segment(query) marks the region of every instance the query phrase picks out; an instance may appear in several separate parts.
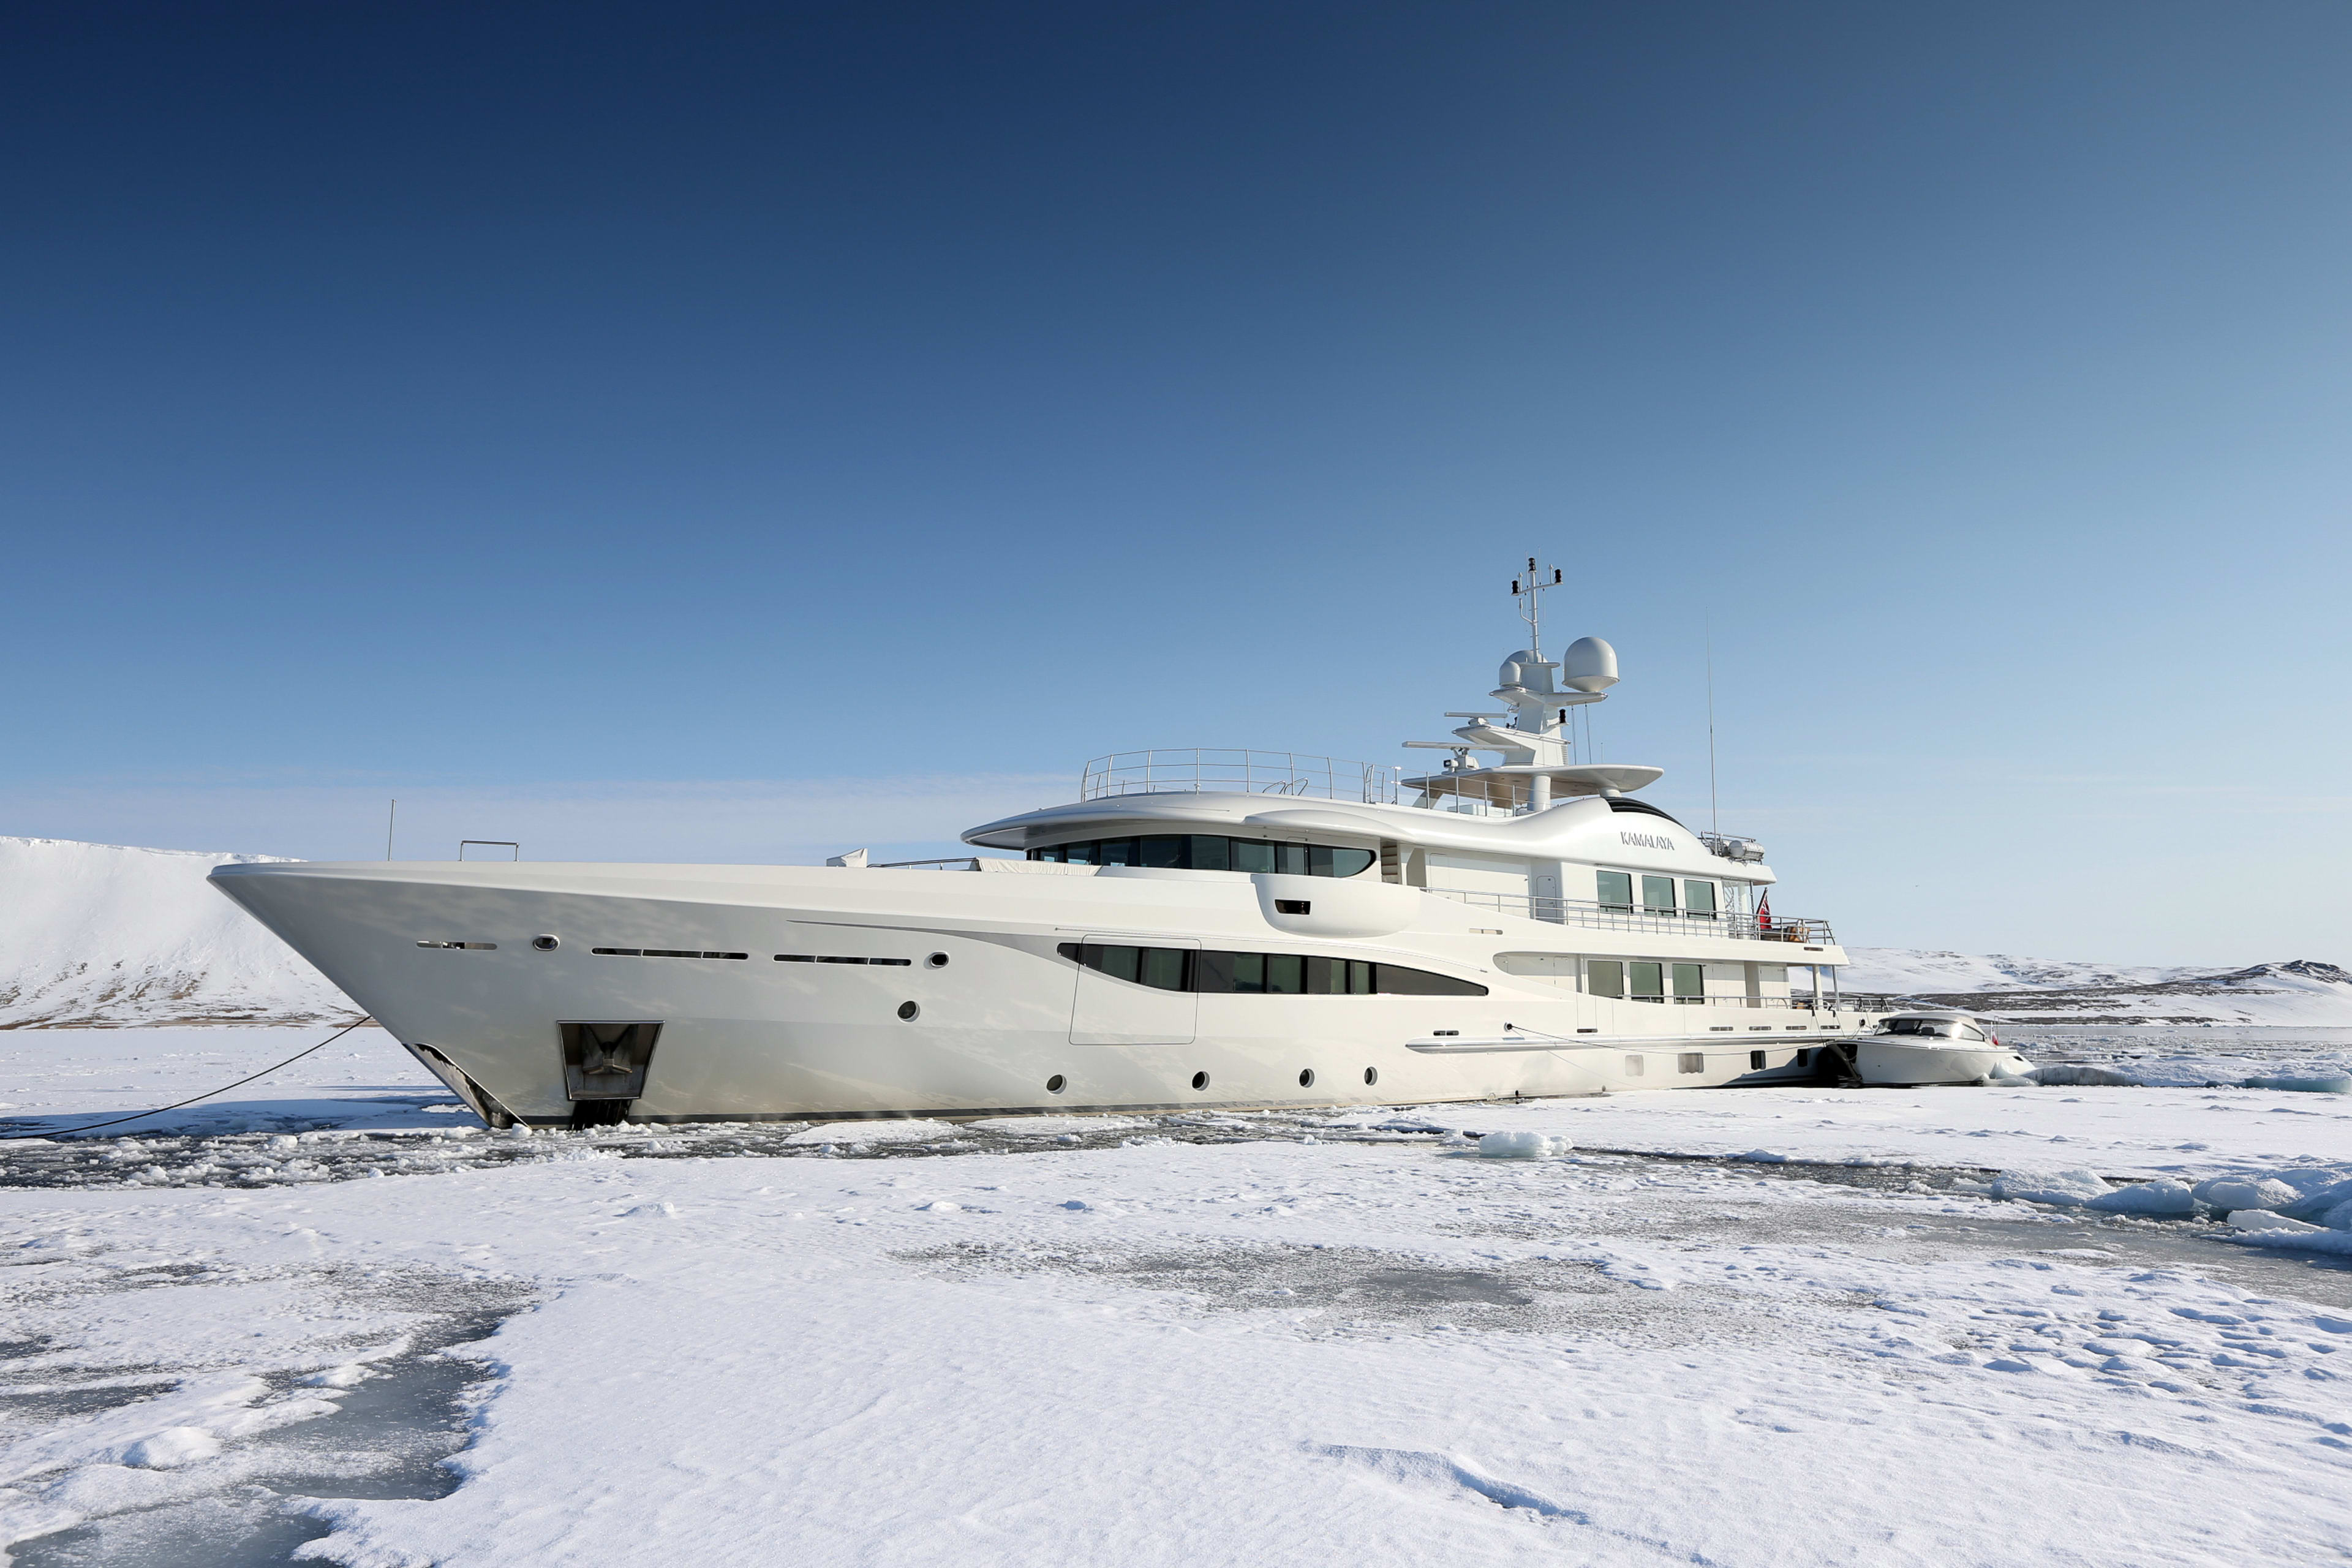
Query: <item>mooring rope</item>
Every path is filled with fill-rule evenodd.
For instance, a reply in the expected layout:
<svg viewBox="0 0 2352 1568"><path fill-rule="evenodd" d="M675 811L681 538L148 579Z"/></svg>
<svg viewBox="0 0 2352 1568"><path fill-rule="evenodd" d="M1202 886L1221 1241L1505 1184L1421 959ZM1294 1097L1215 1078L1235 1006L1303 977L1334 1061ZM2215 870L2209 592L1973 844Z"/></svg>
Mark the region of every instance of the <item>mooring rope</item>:
<svg viewBox="0 0 2352 1568"><path fill-rule="evenodd" d="M232 1083L171 1105L81 1126L47 1131L0 1134L0 1142L78 1134L162 1114L194 1104L268 1076L332 1043L356 1028L373 1022L373 1018L362 1016L326 1038L282 1061Z"/></svg>

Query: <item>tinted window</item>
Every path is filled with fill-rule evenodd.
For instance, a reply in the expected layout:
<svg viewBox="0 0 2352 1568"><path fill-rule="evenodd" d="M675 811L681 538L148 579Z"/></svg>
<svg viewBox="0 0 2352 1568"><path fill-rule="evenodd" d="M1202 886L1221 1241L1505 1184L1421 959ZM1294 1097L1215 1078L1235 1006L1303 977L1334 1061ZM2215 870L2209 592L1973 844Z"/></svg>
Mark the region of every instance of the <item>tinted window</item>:
<svg viewBox="0 0 2352 1568"><path fill-rule="evenodd" d="M1643 906L1646 912L1672 914L1675 909L1675 878L1662 876L1644 875L1642 879Z"/></svg>
<svg viewBox="0 0 2352 1568"><path fill-rule="evenodd" d="M1114 944L1062 943L1057 950L1065 956L1118 979L1169 990L1192 990L1213 994L1364 994L1486 995L1487 988L1469 981L1407 967L1363 961L1299 955L1132 947Z"/></svg>
<svg viewBox="0 0 2352 1568"><path fill-rule="evenodd" d="M1696 1002L1704 999L1703 967L1700 963L1677 963L1672 965L1672 978L1673 993L1678 1002Z"/></svg>
<svg viewBox="0 0 2352 1568"><path fill-rule="evenodd" d="M1630 910L1633 907L1632 876L1626 873L1602 870L1597 873L1598 900L1604 908Z"/></svg>
<svg viewBox="0 0 2352 1568"><path fill-rule="evenodd" d="M1360 876L1372 866L1378 856L1370 849L1232 838L1207 835L1157 835L1142 837L1080 841L1030 849L1028 859L1047 862L1339 877Z"/></svg>
<svg viewBox="0 0 2352 1568"><path fill-rule="evenodd" d="M1194 955L1187 950L1139 947L1117 944L1061 943L1056 950L1063 955L1111 977L1163 990L1182 991L1192 990L1191 961Z"/></svg>
<svg viewBox="0 0 2352 1568"><path fill-rule="evenodd" d="M1685 914L1692 918L1713 918L1717 912L1717 886L1710 881L1686 880L1683 883Z"/></svg>
<svg viewBox="0 0 2352 1568"><path fill-rule="evenodd" d="M1181 991L1188 989L1184 950L1156 948L1141 949L1138 978L1140 984L1161 990Z"/></svg>
<svg viewBox="0 0 2352 1568"><path fill-rule="evenodd" d="M1629 964L1632 995L1635 1000L1660 1001L1664 995L1664 965L1658 963L1634 962Z"/></svg>
<svg viewBox="0 0 2352 1568"><path fill-rule="evenodd" d="M1387 963L1373 964L1375 988L1379 993L1391 994L1486 995L1488 989L1477 984L1436 973Z"/></svg>
<svg viewBox="0 0 2352 1568"><path fill-rule="evenodd" d="M1589 991L1591 994L1622 998L1624 994L1624 966L1622 961L1589 961L1587 967Z"/></svg>

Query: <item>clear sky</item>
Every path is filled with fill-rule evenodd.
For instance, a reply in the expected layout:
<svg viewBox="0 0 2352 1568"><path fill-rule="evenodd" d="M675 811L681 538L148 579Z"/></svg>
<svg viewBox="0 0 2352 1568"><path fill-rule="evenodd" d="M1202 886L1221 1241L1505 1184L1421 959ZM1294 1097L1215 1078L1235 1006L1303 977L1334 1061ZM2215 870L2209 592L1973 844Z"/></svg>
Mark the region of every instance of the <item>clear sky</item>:
<svg viewBox="0 0 2352 1568"><path fill-rule="evenodd" d="M1394 763L1484 696L1517 637L1507 578L1528 552L1568 569L1550 624L1614 641L1626 675L1599 721L1610 759L1668 767L1650 799L1706 822L1706 647L1712 635L1722 826L1766 839L1789 912L1830 917L1846 942L2135 962L2350 961L2347 586L2352 463L2352 6L2324 3L1796 4L457 5L18 5L0 49L1 833L334 858L382 855L386 799L402 798L401 855L446 858L460 836L520 839L531 858L809 859L856 844L913 856L992 815L1067 798L1085 758L1139 745L1261 745Z"/></svg>

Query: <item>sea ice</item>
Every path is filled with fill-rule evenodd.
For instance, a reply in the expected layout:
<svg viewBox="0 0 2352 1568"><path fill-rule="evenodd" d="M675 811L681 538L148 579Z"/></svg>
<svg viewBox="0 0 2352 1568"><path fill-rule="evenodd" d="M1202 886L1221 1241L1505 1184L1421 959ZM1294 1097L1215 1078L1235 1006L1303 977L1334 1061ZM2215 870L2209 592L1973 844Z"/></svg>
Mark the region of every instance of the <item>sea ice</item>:
<svg viewBox="0 0 2352 1568"><path fill-rule="evenodd" d="M2109 1184L2096 1173L2082 1167L2050 1172L2004 1171L1990 1183L1990 1194L1999 1198L2064 1205L2083 1205L2105 1196L2113 1191Z"/></svg>
<svg viewBox="0 0 2352 1568"><path fill-rule="evenodd" d="M2153 1181L2125 1185L2088 1200L2083 1206L2103 1212L2150 1215L2185 1215L2194 1213L2195 1204L2189 1186L2177 1180L2159 1179Z"/></svg>
<svg viewBox="0 0 2352 1568"><path fill-rule="evenodd" d="M2192 1190L2193 1198L2220 1214L2246 1210L2280 1210L2296 1202L2301 1195L2295 1188L2273 1178L2220 1177L2200 1182Z"/></svg>
<svg viewBox="0 0 2352 1568"><path fill-rule="evenodd" d="M1572 1152L1573 1144L1568 1138L1528 1131L1508 1131L1487 1133L1480 1138L1477 1148L1481 1157L1503 1159L1541 1159L1557 1157Z"/></svg>

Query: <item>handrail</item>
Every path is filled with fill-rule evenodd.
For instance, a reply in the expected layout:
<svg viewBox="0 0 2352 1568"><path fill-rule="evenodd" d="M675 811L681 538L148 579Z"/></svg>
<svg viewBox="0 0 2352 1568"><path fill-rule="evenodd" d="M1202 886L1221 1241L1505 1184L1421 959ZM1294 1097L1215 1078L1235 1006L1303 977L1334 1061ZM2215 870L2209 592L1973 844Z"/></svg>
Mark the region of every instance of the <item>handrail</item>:
<svg viewBox="0 0 2352 1568"><path fill-rule="evenodd" d="M1378 804L1397 804L1399 767L1296 753L1215 748L1172 748L1114 753L1087 762L1082 774L1080 800L1090 801L1133 794L1196 793L1267 794Z"/></svg>
<svg viewBox="0 0 2352 1568"><path fill-rule="evenodd" d="M1424 891L1458 902L1548 922L1622 931L1661 932L1824 946L1834 941L1828 921L1805 918L1724 912L1709 915L1655 911L1589 901L1480 890L1429 888Z"/></svg>

